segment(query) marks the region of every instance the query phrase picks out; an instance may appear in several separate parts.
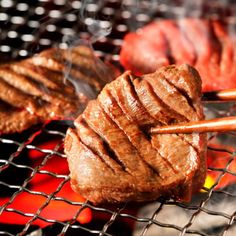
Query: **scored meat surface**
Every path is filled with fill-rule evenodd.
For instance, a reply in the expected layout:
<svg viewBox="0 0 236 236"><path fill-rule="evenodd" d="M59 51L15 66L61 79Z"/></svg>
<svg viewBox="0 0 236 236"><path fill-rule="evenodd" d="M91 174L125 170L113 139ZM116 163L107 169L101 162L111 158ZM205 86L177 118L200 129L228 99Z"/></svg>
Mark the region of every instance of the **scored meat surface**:
<svg viewBox="0 0 236 236"><path fill-rule="evenodd" d="M154 72L158 68L172 64L180 65L186 63L195 67L198 71L202 79L202 91L209 91L227 89L236 87L236 36L229 30L230 26L218 20L213 20L189 18L184 18L177 20L161 20L153 22L139 29L135 32L128 33L125 37L122 46L120 54L120 61L126 70L131 70L138 75Z"/></svg>
<svg viewBox="0 0 236 236"><path fill-rule="evenodd" d="M10 133L19 132L28 128L33 125L47 120L59 118L74 118L83 110L89 99L95 98L104 85L108 82L112 80L113 74L110 69L101 63L94 55L91 49L82 45L66 50L54 48L46 50L37 55L19 62L0 65L0 133Z"/></svg>
<svg viewBox="0 0 236 236"><path fill-rule="evenodd" d="M70 172L72 188L86 198L96 204L107 202L140 201L153 200L161 197L171 197L188 201L194 192L199 191L203 185L206 173L205 153L206 149L206 134L149 134L148 130L152 127L194 120L200 120L204 118L201 102L201 80L197 71L188 65L184 64L179 66L175 65L164 67L153 73L137 77L128 71L104 87L97 99L89 102L87 107L84 111L75 121L75 129L68 129L65 140L65 152L67 156Z"/></svg>

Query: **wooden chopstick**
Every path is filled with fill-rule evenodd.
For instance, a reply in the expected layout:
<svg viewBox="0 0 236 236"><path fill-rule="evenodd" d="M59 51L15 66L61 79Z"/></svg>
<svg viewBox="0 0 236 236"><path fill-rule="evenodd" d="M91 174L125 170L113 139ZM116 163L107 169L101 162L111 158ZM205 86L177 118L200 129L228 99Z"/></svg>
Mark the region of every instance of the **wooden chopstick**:
<svg viewBox="0 0 236 236"><path fill-rule="evenodd" d="M210 132L219 132L236 131L236 116L232 116L230 117L218 118L209 120L205 120L199 121L180 124L165 126L155 127L150 129L150 133L153 134L163 134L184 133L191 133L195 132L199 133Z"/></svg>
<svg viewBox="0 0 236 236"><path fill-rule="evenodd" d="M234 89L229 89L218 91L207 92L203 93L202 101L205 102L217 102L236 101L236 88L232 88Z"/></svg>
<svg viewBox="0 0 236 236"><path fill-rule="evenodd" d="M154 127L150 129L150 133L153 134L165 134L170 133L168 134L177 133L191 133L196 132L200 133L209 132L219 132L236 131L236 116L232 116L230 117L218 118L209 120L205 120L199 121L180 124L165 126ZM202 101L205 102L219 102L236 101L236 88L232 88L234 89L228 89L217 91L207 92L203 93Z"/></svg>

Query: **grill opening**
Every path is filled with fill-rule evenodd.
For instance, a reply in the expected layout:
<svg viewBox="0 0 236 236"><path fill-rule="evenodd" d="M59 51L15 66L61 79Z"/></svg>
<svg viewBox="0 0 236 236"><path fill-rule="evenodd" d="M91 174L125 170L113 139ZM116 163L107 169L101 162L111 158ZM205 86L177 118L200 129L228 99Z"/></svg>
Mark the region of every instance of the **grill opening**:
<svg viewBox="0 0 236 236"><path fill-rule="evenodd" d="M0 235L128 235L197 235L236 235L235 209L236 197L236 173L235 146L236 132L210 134L208 138L208 175L205 187L200 193L195 195L190 203L177 202L170 199L162 199L149 203L128 203L120 205L113 205L95 206L72 191L69 183L68 168L65 155L63 151L63 141L67 128L73 125L71 121L51 121L47 123L35 126L19 134L5 135L0 135ZM105 0L101 1L55 0L42 0L26 1L8 1L2 0L0 4L0 63L13 60L17 60L31 56L47 48L52 47L66 48L70 46L65 39L91 40L95 36L88 29L94 19L99 20L105 28L111 26L111 32L105 37L97 37L92 46L98 56L102 59L110 62L119 68L119 53L125 34L142 26L155 19L191 16L222 18L234 26L236 21L234 14L236 4L232 1L211 1L198 5L190 1L131 1ZM235 115L235 106L233 102L224 104L207 104L204 112L216 117Z"/></svg>

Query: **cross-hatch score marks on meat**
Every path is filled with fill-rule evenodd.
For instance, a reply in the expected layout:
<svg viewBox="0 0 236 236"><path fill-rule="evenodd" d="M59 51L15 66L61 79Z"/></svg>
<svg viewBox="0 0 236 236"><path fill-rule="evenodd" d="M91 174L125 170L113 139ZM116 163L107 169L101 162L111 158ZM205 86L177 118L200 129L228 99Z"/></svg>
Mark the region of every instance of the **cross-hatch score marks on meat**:
<svg viewBox="0 0 236 236"><path fill-rule="evenodd" d="M201 80L197 71L190 66L185 64L178 66L171 66L163 67L156 72L138 77L128 71L104 87L97 99L89 102L87 108L75 121L75 129L68 129L65 140L65 151L69 165L72 188L86 198L96 204L107 202L142 201L153 200L161 197L171 197L187 201L191 199L192 194L200 190L204 183L206 172L206 162L205 158L206 144L206 134L200 134L149 134L148 130L155 126L168 125L185 121L196 121L204 119L201 101Z"/></svg>

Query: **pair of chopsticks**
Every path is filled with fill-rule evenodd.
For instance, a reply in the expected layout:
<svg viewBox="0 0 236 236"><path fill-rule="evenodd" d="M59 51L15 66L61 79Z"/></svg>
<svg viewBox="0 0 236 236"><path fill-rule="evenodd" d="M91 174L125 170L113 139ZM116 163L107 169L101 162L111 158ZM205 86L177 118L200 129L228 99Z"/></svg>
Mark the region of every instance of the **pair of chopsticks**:
<svg viewBox="0 0 236 236"><path fill-rule="evenodd" d="M191 133L196 132L200 133L207 132L219 132L236 131L236 116L229 116L231 117L218 118L209 120L205 120L180 124L173 125L167 126L163 126L151 128L150 132L151 134L184 133ZM228 89L226 90L211 92L204 93L203 96L202 101L205 102L219 102L236 101L236 89Z"/></svg>

